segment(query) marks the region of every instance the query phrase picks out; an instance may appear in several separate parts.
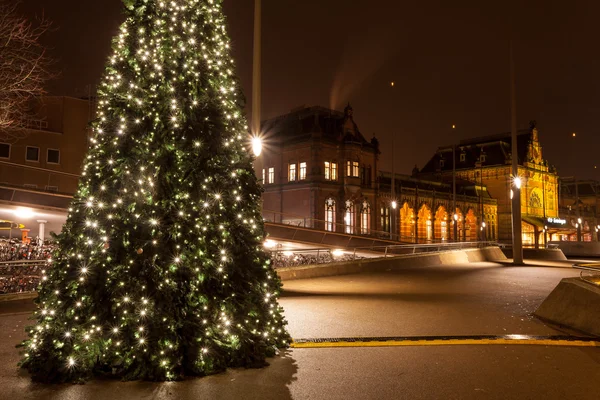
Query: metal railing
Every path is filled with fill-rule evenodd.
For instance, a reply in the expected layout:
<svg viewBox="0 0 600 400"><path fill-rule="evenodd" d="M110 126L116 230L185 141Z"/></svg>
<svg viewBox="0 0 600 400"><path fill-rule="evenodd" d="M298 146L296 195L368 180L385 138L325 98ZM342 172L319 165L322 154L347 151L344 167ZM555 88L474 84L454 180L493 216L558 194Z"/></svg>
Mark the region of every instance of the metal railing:
<svg viewBox="0 0 600 400"><path fill-rule="evenodd" d="M275 268L305 265L314 265L344 261L352 261L357 259L372 258L384 258L435 252L471 249L489 247L499 245L495 242L457 242L459 243L435 244L423 244L374 246L334 249L325 247L298 249L285 249L279 244L277 248L269 249L272 255Z"/></svg>
<svg viewBox="0 0 600 400"><path fill-rule="evenodd" d="M573 268L580 270L580 279L584 281L595 285L600 286L600 263L587 263L585 264L573 264ZM584 274L590 274L587 276Z"/></svg>
<svg viewBox="0 0 600 400"><path fill-rule="evenodd" d="M359 226L350 226L340 223L334 223L310 217L307 217L294 214L268 210L263 210L262 215L265 222L300 228L310 229L331 234L343 235L347 235L359 238L371 238L379 240L391 241L405 243L419 243L428 244L458 242L466 242L466 241L436 238L437 239L428 239L422 236L423 231L419 231L419 237L415 238L414 234L408 235L404 235L400 233L391 234L390 232L371 229L365 229ZM411 230L414 230L414 224L411 224Z"/></svg>

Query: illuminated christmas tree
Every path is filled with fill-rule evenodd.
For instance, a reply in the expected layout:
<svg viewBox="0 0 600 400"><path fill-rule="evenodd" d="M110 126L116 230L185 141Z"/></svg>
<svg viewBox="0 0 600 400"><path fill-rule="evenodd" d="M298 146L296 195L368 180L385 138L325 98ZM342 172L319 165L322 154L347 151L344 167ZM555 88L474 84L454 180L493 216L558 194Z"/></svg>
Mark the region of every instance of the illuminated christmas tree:
<svg viewBox="0 0 600 400"><path fill-rule="evenodd" d="M24 356L20 364L30 372L33 379L47 382L78 381L100 373L128 379L168 380L213 373L230 367L266 365L265 358L288 344L289 338L277 299L281 284L262 245L264 230L260 209L261 188L253 172L252 159L248 152L248 130L243 113L244 102L235 73L220 0L125 0L127 18L113 44L113 50L98 95L98 116L80 184L59 240L60 248L43 276L39 291L37 323L28 329L29 338L22 343Z"/></svg>

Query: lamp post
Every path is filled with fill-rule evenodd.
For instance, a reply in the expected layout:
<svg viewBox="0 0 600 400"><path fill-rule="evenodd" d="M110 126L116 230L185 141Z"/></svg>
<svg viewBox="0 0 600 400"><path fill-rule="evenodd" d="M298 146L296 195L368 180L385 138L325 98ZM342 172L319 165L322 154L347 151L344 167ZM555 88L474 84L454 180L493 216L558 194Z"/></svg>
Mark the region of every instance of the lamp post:
<svg viewBox="0 0 600 400"><path fill-rule="evenodd" d="M518 157L517 134L516 107L516 90L515 71L513 49L512 40L510 46L510 65L511 87L511 130L512 144L511 148L512 168L512 174L513 178L512 187L512 231L513 265L523 265L522 231L521 220L521 180L518 173Z"/></svg>
<svg viewBox="0 0 600 400"><path fill-rule="evenodd" d="M396 220L395 216L397 205L396 199L391 202L391 209L392 207L391 213L392 223L390 226L390 231L393 232L391 231L395 232L396 230ZM390 234L390 235L393 240L393 233Z"/></svg>
<svg viewBox="0 0 600 400"><path fill-rule="evenodd" d="M456 164L455 160L456 160L455 154L456 146L453 142L452 149L452 164L453 168L452 173L452 184L453 200L452 204L453 228L453 238L455 242L458 241L458 225L457 227L458 216L456 213ZM452 125L453 134L456 127L456 125Z"/></svg>
<svg viewBox="0 0 600 400"><path fill-rule="evenodd" d="M252 135L256 137L260 135L261 115L261 34L261 0L255 0L254 28L253 59L253 80L252 103Z"/></svg>

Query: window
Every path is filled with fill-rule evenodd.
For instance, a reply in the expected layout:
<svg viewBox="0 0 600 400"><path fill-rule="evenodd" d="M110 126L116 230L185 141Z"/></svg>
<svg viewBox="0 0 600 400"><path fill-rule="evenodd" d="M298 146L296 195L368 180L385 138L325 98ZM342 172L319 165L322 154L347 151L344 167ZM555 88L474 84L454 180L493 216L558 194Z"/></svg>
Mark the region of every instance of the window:
<svg viewBox="0 0 600 400"><path fill-rule="evenodd" d="M361 233L364 234L369 234L370 230L371 214L370 206L367 200L366 200L362 202L361 217Z"/></svg>
<svg viewBox="0 0 600 400"><path fill-rule="evenodd" d="M274 175L274 167L270 167L268 170L268 182L269 184L273 184L275 182Z"/></svg>
<svg viewBox="0 0 600 400"><path fill-rule="evenodd" d="M466 160L466 155L465 153L461 153L460 156L460 162L465 162Z"/></svg>
<svg viewBox="0 0 600 400"><path fill-rule="evenodd" d="M346 172L348 176L359 177L360 175L360 168L358 164L358 161L348 161L346 164Z"/></svg>
<svg viewBox="0 0 600 400"><path fill-rule="evenodd" d="M481 154L480 157L480 161L481 163L486 162L486 154Z"/></svg>
<svg viewBox="0 0 600 400"><path fill-rule="evenodd" d="M346 208L344 218L345 229L345 233L349 234L353 234L354 233L355 223L355 207L354 203L350 200L347 200L345 204Z"/></svg>
<svg viewBox="0 0 600 400"><path fill-rule="evenodd" d="M325 201L325 230L331 232L335 231L335 223L336 207L336 203L334 199L330 198Z"/></svg>
<svg viewBox="0 0 600 400"><path fill-rule="evenodd" d="M11 146L10 144L2 143L0 143L0 158L8 159L10 158Z"/></svg>
<svg viewBox="0 0 600 400"><path fill-rule="evenodd" d="M352 177L358 177L360 176L360 172L359 163L356 161L350 162L352 161L347 161L347 176Z"/></svg>
<svg viewBox="0 0 600 400"><path fill-rule="evenodd" d="M288 176L288 180L291 182L292 181L296 181L296 164L289 164Z"/></svg>
<svg viewBox="0 0 600 400"><path fill-rule="evenodd" d="M262 172L262 183L265 184L266 182L266 171L263 167Z"/></svg>
<svg viewBox="0 0 600 400"><path fill-rule="evenodd" d="M28 161L39 162L39 147L35 147L27 146L26 149L26 161Z"/></svg>
<svg viewBox="0 0 600 400"><path fill-rule="evenodd" d="M326 160L324 164L325 166L325 179L328 180L337 180L337 163L327 161Z"/></svg>
<svg viewBox="0 0 600 400"><path fill-rule="evenodd" d="M443 168L445 164L444 160L443 159L439 161L440 168Z"/></svg>
<svg viewBox="0 0 600 400"><path fill-rule="evenodd" d="M381 229L385 232L390 232L390 208L388 207L382 206L381 208L380 215L380 219Z"/></svg>
<svg viewBox="0 0 600 400"><path fill-rule="evenodd" d="M48 149L47 152L47 162L50 163L55 164L59 164L60 162L60 151L56 149Z"/></svg>
<svg viewBox="0 0 600 400"><path fill-rule="evenodd" d="M300 163L299 178L301 180L305 180L306 178L306 172L307 166L306 162L302 162Z"/></svg>

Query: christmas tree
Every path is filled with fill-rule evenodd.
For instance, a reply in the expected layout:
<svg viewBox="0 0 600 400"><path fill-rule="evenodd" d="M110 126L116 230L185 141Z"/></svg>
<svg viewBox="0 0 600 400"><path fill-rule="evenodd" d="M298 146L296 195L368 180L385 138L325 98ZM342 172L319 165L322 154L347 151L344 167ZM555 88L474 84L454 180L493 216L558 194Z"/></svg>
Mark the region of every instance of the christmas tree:
<svg viewBox="0 0 600 400"><path fill-rule="evenodd" d="M58 239L60 248L41 279L35 325L28 328L21 364L35 380L47 382L79 381L100 373L127 379L169 380L213 373L231 367L266 365L265 358L288 344L289 338L277 299L281 284L262 245L265 234L260 209L261 189L253 170L248 148L248 129L243 112L244 102L235 73L220 0L124 0L127 18L113 44L113 50L98 95L98 115L78 190L69 210L68 219Z"/></svg>

